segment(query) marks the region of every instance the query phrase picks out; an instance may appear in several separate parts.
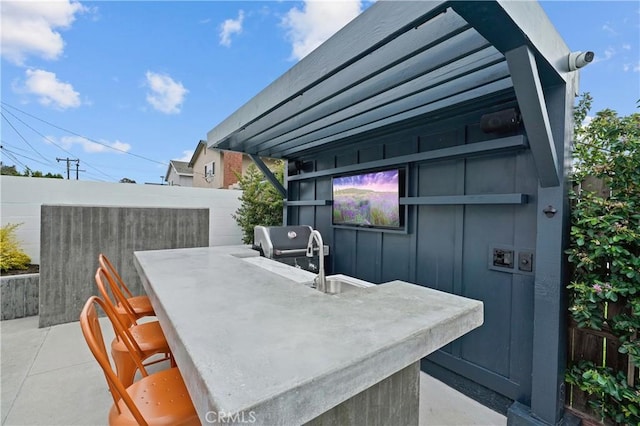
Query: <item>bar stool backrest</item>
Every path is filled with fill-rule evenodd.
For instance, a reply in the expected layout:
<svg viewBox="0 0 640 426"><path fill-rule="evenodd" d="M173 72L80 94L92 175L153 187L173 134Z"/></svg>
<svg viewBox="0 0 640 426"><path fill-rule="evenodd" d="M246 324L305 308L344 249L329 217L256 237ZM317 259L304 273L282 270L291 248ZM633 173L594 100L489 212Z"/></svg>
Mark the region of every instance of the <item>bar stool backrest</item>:
<svg viewBox="0 0 640 426"><path fill-rule="evenodd" d="M91 352L103 370L116 408L120 411L118 402L122 399L136 420L141 425L147 425L146 421L138 409L122 383L118 378L112 367L105 344L99 321L96 305L100 307L105 313L116 330L122 331L122 327L114 313L106 302L95 296L93 296L88 299L83 308L80 315L80 323L83 334ZM136 354L128 339L124 339L125 343L130 351L133 359L137 364L143 375L147 375L141 360Z"/></svg>

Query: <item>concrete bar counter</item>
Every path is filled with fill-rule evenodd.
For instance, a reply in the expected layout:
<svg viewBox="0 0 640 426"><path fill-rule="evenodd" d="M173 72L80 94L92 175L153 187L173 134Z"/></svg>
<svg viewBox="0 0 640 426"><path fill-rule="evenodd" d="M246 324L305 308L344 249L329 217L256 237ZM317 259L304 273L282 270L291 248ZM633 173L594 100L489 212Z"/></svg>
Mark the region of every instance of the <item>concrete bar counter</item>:
<svg viewBox="0 0 640 426"><path fill-rule="evenodd" d="M261 257L247 245L135 252L135 263L181 372L202 423L287 425L304 424L418 424L419 359L483 324L483 306L480 302L399 281L367 286L339 294L325 294L311 287L314 274Z"/></svg>

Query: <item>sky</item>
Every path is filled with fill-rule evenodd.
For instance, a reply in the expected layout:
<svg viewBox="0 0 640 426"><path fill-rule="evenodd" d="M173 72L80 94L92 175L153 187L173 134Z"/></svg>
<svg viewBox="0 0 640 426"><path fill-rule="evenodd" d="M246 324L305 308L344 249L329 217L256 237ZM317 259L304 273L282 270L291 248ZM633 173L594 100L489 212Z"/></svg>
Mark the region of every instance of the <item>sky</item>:
<svg viewBox="0 0 640 426"><path fill-rule="evenodd" d="M353 188L366 189L379 192L398 192L399 178L399 174L398 170L388 170L379 172L369 173L347 176L336 178L333 181L334 190L343 190L349 188Z"/></svg>
<svg viewBox="0 0 640 426"><path fill-rule="evenodd" d="M0 1L1 28L1 139L3 164L66 175L67 159L79 160L79 179L112 182L127 178L140 183L162 183L171 159L189 161L198 142L213 128L371 4L370 0L308 1L159 1L46 1ZM580 92L590 92L594 98L592 114L608 107L623 115L639 112L640 86L640 4L636 1L542 1L543 8L571 50L595 51L595 61L581 70ZM71 162L71 179L75 178L76 162Z"/></svg>

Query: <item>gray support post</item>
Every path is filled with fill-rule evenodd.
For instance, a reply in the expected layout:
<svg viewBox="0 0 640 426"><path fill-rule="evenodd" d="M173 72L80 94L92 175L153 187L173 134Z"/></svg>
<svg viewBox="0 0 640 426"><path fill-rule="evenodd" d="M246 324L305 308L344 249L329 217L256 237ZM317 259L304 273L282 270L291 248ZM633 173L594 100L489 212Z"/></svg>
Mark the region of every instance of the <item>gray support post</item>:
<svg viewBox="0 0 640 426"><path fill-rule="evenodd" d="M537 171L540 184L543 188L559 186L559 181L556 149L551 131L547 109L534 55L528 46L524 45L505 53L514 88L524 123Z"/></svg>
<svg viewBox="0 0 640 426"><path fill-rule="evenodd" d="M564 377L567 359L565 286L566 266L564 251L567 246L570 210L568 198L568 183L566 178L571 162L571 141L573 137L573 109L574 95L577 88L577 72L563 84L546 88L544 94L547 101L555 145L558 156L558 169L563 173L558 186L545 188L540 185L538 189L538 209L537 224L534 305L534 316L531 407L526 407L516 402L508 410L508 425L574 424L571 414L563 413L565 400L565 388ZM557 211L554 215L542 212L550 206Z"/></svg>
<svg viewBox="0 0 640 426"><path fill-rule="evenodd" d="M283 186L273 174L269 168L267 167L259 156L251 154L248 154L252 160L265 176L272 184L281 194L284 199L287 199L287 190Z"/></svg>

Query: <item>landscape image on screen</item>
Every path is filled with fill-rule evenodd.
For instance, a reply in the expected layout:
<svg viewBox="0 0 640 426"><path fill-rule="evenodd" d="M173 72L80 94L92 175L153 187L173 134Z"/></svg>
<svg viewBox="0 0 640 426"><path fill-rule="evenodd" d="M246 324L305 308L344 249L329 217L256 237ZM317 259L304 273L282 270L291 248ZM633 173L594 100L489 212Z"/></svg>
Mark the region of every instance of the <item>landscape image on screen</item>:
<svg viewBox="0 0 640 426"><path fill-rule="evenodd" d="M349 176L333 178L333 224L340 224L366 226L400 227L399 188L399 170L389 170Z"/></svg>

